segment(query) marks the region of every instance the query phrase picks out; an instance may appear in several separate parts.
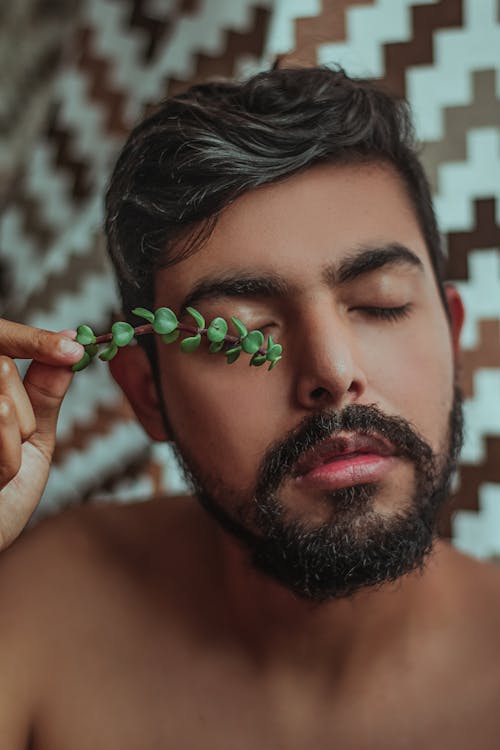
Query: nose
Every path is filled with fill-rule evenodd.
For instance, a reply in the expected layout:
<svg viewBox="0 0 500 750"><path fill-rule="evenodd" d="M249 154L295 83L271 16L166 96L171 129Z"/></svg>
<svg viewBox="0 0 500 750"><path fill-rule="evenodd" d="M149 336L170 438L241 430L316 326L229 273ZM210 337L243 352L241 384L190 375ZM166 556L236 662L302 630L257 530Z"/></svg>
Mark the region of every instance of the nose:
<svg viewBox="0 0 500 750"><path fill-rule="evenodd" d="M328 305L323 305L307 316L301 316L299 325L295 326L294 344L295 392L298 406L303 409L333 408L339 409L358 400L366 390L367 379L361 365L359 347L348 321L332 308L331 299Z"/></svg>

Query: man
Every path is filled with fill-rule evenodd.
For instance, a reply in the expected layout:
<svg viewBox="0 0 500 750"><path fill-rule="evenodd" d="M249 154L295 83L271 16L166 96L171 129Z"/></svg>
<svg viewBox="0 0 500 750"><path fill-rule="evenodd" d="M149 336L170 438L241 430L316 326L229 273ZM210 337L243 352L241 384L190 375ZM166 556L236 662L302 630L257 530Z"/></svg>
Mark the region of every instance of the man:
<svg viewBox="0 0 500 750"><path fill-rule="evenodd" d="M283 360L272 370L250 367L243 357L228 367L222 353L211 354L205 345L191 355L146 335L111 361L112 372L153 441L173 441L195 495L128 506L82 507L43 523L11 545L30 509L38 501L51 457L58 408L72 376L55 364L77 362L83 350L59 360L54 345L64 337L2 322L1 454L3 458L3 547L0 566L1 734L5 748L233 749L276 748L497 748L499 741L500 573L495 566L473 560L436 536L438 514L446 500L461 441L459 338L464 312L457 290L443 282L441 250L427 185L415 153L405 106L363 81L352 81L340 71L315 68L269 71L243 83L207 83L168 101L133 132L117 163L107 195L107 235L126 314L136 305L174 308L182 318L191 304L207 318L236 316L283 344ZM35 357L23 386L9 364L13 356Z"/></svg>

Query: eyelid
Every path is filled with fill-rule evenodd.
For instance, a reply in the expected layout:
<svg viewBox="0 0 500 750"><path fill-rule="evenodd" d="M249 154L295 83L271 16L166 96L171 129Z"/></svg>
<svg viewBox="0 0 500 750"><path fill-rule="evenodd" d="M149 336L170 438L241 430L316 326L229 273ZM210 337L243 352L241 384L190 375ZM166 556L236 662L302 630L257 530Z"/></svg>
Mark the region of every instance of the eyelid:
<svg viewBox="0 0 500 750"><path fill-rule="evenodd" d="M270 322L265 324L254 324L249 322L242 319L248 331L253 330L257 330L264 331L265 329L274 327L278 324Z"/></svg>
<svg viewBox="0 0 500 750"><path fill-rule="evenodd" d="M371 318L376 319L395 322L396 320L400 320L409 316L414 306L413 303L409 302L399 306L360 306L351 309L362 311Z"/></svg>

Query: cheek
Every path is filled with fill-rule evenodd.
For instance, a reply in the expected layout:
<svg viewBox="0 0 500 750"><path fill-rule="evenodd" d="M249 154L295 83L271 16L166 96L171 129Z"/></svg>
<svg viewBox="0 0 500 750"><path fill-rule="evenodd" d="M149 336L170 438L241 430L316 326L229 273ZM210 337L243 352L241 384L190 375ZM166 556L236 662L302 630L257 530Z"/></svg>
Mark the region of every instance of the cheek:
<svg viewBox="0 0 500 750"><path fill-rule="evenodd" d="M436 451L441 449L445 440L448 423L448 417L453 397L454 368L450 334L446 321L437 321L435 315L425 322L419 321L405 327L404 334L387 341L385 345L381 342L372 342L372 350L376 352L376 360L379 364L374 367L375 377L371 384L377 392L384 395L394 413L399 413L411 422ZM382 371L380 367L381 362L385 363Z"/></svg>
<svg viewBox="0 0 500 750"><path fill-rule="evenodd" d="M266 449L273 439L272 405L276 403L278 392L273 395L269 388L270 382L264 383L266 376L270 378L275 373L268 373L266 366L251 369L248 364L249 355L242 355L238 361L228 366L222 354L208 355L193 353L169 352L162 361L162 386L169 419L180 446L202 470L214 470L224 483L231 486L246 487L254 481L256 470ZM220 357L218 361L208 361L206 356Z"/></svg>

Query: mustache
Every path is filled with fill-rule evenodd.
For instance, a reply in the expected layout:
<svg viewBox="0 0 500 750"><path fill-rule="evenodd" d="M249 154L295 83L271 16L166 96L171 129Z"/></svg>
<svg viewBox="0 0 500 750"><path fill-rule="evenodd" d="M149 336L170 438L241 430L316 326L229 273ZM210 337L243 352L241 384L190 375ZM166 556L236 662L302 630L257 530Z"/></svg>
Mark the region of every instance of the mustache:
<svg viewBox="0 0 500 750"><path fill-rule="evenodd" d="M255 494L258 498L262 493L276 490L285 478L292 473L296 463L304 454L325 440L347 431L380 436L391 442L397 456L420 462L432 461L433 455L432 448L418 433L413 425L403 417L386 415L375 405L350 404L341 411L328 411L317 413L305 418L283 441L277 441L270 446L261 462Z"/></svg>

